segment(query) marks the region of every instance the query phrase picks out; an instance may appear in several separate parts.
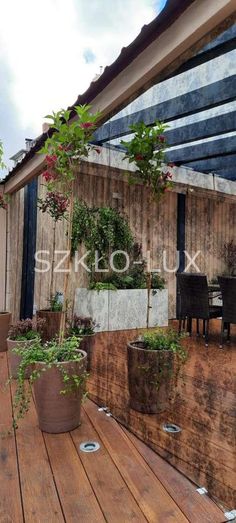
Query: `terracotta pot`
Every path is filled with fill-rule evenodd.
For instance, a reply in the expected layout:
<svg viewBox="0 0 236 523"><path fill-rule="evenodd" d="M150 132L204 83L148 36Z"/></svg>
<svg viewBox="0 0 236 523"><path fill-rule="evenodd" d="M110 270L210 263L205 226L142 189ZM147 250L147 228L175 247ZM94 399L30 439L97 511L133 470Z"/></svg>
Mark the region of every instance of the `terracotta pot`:
<svg viewBox="0 0 236 523"><path fill-rule="evenodd" d="M95 341L95 334L90 334L92 335L86 335L80 336L81 341L80 344L80 349L87 353L87 371L89 372L91 368L91 364L92 354L94 349Z"/></svg>
<svg viewBox="0 0 236 523"><path fill-rule="evenodd" d="M41 310L37 311L37 317L45 320L45 322L41 330L41 334L42 342L44 343L51 340L55 338L59 335L61 323L63 312L54 312L47 310Z"/></svg>
<svg viewBox="0 0 236 523"><path fill-rule="evenodd" d="M12 340L8 338L7 341L8 350L8 354L10 366L10 372L11 376L15 379L17 378L19 367L21 360L21 356L16 354L12 349L19 348L24 348L24 346L26 351L28 347L32 346L35 341L36 340L20 341ZM26 370L25 374L25 378L28 380L32 371L32 366L31 366Z"/></svg>
<svg viewBox="0 0 236 523"><path fill-rule="evenodd" d="M11 322L11 313L5 312L0 312L0 352L8 351L7 350L7 341L8 333Z"/></svg>
<svg viewBox="0 0 236 523"><path fill-rule="evenodd" d="M174 357L172 351L146 350L142 341L135 341L128 344L128 376L130 399L130 407L140 412L151 414L155 414L166 410L168 404L170 389L170 372L173 367Z"/></svg>
<svg viewBox="0 0 236 523"><path fill-rule="evenodd" d="M62 377L62 373L58 367L54 366L41 373L39 378L35 381L33 387L37 413L38 417L39 427L42 431L50 433L61 433L71 431L80 426L81 408L81 404L84 391L84 385L73 392L64 394L59 393L65 388ZM61 363L68 374L74 374L81 376L86 372L87 356L85 352L77 349L82 354L82 358L80 362L70 361ZM44 363L36 362L35 369L39 371L46 367Z"/></svg>

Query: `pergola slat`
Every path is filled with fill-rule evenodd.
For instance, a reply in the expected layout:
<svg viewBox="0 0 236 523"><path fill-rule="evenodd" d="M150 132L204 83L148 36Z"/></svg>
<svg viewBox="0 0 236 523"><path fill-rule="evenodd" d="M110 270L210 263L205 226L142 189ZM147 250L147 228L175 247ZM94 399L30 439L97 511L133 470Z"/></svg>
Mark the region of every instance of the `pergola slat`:
<svg viewBox="0 0 236 523"><path fill-rule="evenodd" d="M203 159L215 156L215 157L220 156L231 153L236 153L236 135L229 137L206 142L202 142L202 143L168 151L167 151L166 155L168 160L177 164L182 163L188 164L190 162L194 160L203 160Z"/></svg>
<svg viewBox="0 0 236 523"><path fill-rule="evenodd" d="M203 87L155 105L136 112L132 114L113 120L99 128L94 134L96 143L102 143L125 135L131 133L130 126L135 123L143 122L147 125L153 125L157 119L166 122L175 120L179 118L197 113L232 101L235 99L236 87L236 75L233 75Z"/></svg>
<svg viewBox="0 0 236 523"><path fill-rule="evenodd" d="M220 44L210 48L208 48L203 52L199 53L187 61L174 71L175 72L166 78L172 78L182 73L190 70L209 61L225 54L235 49L236 41L235 37Z"/></svg>
<svg viewBox="0 0 236 523"><path fill-rule="evenodd" d="M188 163L186 162L183 164L199 172L219 172L219 170L223 170L223 168L226 172L229 168L235 168L236 164L236 154L230 154L232 155L227 155L223 156L210 158L202 160L194 161ZM236 181L236 173L235 176L234 180ZM226 176L223 177L226 178Z"/></svg>
<svg viewBox="0 0 236 523"><path fill-rule="evenodd" d="M203 140L210 137L218 136L222 133L225 133L234 131L236 127L236 111L232 111L224 114L215 116L211 118L202 120L186 125L172 129L166 131L165 135L168 143L171 146L185 144L197 140Z"/></svg>

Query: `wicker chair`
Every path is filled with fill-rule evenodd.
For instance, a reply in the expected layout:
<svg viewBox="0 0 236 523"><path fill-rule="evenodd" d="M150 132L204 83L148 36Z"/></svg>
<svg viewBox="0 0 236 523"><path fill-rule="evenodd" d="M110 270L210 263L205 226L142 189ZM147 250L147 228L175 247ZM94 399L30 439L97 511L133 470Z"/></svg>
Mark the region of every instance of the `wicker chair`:
<svg viewBox="0 0 236 523"><path fill-rule="evenodd" d="M222 307L210 305L209 302L207 276L199 273L177 273L177 286L179 290L180 298L179 327L179 331L181 331L181 326L183 318L187 318L188 322L188 332L192 335L192 319L197 319L197 334L199 334L199 320L203 319L203 333L205 336L205 340L206 346L208 346L209 336L209 321L213 318L217 318L222 316Z"/></svg>
<svg viewBox="0 0 236 523"><path fill-rule="evenodd" d="M218 279L222 295L223 307L222 316L221 339L220 347L222 348L223 344L224 332L226 326L227 328L227 341L230 341L230 324L236 324L236 277L226 277L220 276Z"/></svg>

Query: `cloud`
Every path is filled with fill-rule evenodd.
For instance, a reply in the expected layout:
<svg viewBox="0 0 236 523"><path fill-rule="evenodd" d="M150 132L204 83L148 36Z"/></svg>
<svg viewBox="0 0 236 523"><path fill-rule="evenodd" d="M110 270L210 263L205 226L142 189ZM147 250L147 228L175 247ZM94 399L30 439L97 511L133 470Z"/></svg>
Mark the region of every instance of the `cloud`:
<svg viewBox="0 0 236 523"><path fill-rule="evenodd" d="M23 127L29 126L37 134L41 132L41 126L44 115L50 112L72 104L76 99L78 94L84 92L100 67L110 64L119 54L121 47L128 45L139 32L143 24L148 23L156 16L156 0L115 0L114 4L115 8L111 8L111 0L95 0L88 2L81 0L45 0L36 3L30 0L9 0L1 5L0 31L0 60L4 61L10 71L12 80L7 86L9 99L16 109L19 123Z"/></svg>

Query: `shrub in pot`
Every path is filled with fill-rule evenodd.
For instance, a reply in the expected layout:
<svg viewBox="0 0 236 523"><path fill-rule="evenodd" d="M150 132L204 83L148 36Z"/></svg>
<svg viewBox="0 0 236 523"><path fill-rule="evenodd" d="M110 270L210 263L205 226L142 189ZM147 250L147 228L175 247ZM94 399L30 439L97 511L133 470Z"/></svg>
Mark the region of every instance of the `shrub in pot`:
<svg viewBox="0 0 236 523"><path fill-rule="evenodd" d="M128 343L128 378L130 398L130 407L135 410L145 413L152 414L158 413L166 409L170 394L172 379L179 370L181 363L186 360L186 352L181 343L181 336L176 332L171 330L165 331L158 329L157 331L145 333L141 339Z"/></svg>
<svg viewBox="0 0 236 523"><path fill-rule="evenodd" d="M8 352L9 356L10 370L12 378L16 379L17 377L19 367L21 360L21 356L16 353L16 349L20 348L26 350L32 345L33 345L35 341L40 339L40 332L44 325L44 320L39 319L35 321L31 319L24 319L26 320L19 321L15 324L10 326L7 341ZM29 369L28 369L25 376L28 380L29 376Z"/></svg>
<svg viewBox="0 0 236 523"><path fill-rule="evenodd" d="M87 356L87 371L90 371L91 365L91 360L95 342L95 330L96 324L91 317L85 317L74 315L73 319L69 327L68 332L69 336L75 336L80 338L80 348L86 352Z"/></svg>
<svg viewBox="0 0 236 523"><path fill-rule="evenodd" d="M63 306L62 295L60 292L56 292L52 297L50 301L50 309L41 310L37 311L37 318L44 319L44 325L42 329L42 341L45 342L49 341L59 336L62 320L63 311L62 313Z"/></svg>
<svg viewBox="0 0 236 523"><path fill-rule="evenodd" d="M7 351L7 338L10 325L11 321L11 313L7 312L0 312L0 352L4 352Z"/></svg>
<svg viewBox="0 0 236 523"><path fill-rule="evenodd" d="M60 344L56 341L52 341L45 344L37 340L26 351L21 348L16 349L17 353L21 356L21 362L19 366L17 377L17 386L14 399L14 427L17 427L18 420L25 415L29 407L32 388L38 417L39 428L43 431L50 433L60 433L70 431L74 429L80 425L80 418L81 404L85 389L85 384L87 375L86 370L87 357L86 353L79 348L80 341L77 337L73 337L62 340ZM25 374L30 367L30 382L25 382Z"/></svg>

